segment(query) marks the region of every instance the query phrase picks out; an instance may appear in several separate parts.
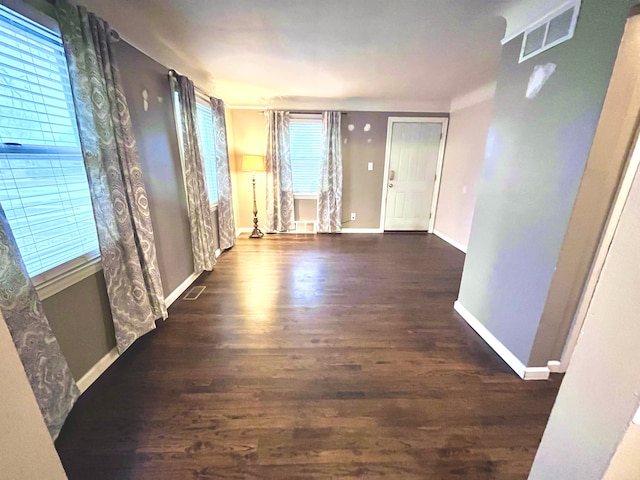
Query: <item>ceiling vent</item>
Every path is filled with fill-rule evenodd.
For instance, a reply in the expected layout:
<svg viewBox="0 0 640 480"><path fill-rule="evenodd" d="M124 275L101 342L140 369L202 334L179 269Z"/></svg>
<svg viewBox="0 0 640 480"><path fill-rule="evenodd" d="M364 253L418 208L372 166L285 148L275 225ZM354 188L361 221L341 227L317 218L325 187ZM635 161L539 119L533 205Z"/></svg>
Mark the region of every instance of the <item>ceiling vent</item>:
<svg viewBox="0 0 640 480"><path fill-rule="evenodd" d="M575 28L577 22L580 6L580 1L573 0L562 5L560 8L549 14L526 30L525 29L519 62L522 62L536 55L570 39L573 37Z"/></svg>

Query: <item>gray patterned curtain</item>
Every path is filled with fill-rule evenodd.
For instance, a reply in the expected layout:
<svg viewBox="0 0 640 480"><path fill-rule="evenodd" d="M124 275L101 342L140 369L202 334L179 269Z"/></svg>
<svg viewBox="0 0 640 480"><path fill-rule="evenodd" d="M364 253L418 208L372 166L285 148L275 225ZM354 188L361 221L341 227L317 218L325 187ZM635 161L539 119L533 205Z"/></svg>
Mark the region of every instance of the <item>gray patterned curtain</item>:
<svg viewBox="0 0 640 480"><path fill-rule="evenodd" d="M221 250L225 250L232 247L235 243L236 233L232 199L232 195L226 127L224 104L222 100L211 97L211 102L214 120L216 157L216 167L218 194L218 232Z"/></svg>
<svg viewBox="0 0 640 480"><path fill-rule="evenodd" d="M178 94L180 134L184 175L185 179L194 264L195 272L211 271L216 263L213 224L208 193L206 185L205 169L197 136L196 108L195 87L192 81L186 77L173 73L170 77L172 91Z"/></svg>
<svg viewBox="0 0 640 480"><path fill-rule="evenodd" d="M50 434L55 439L58 435L63 423L80 393L46 317L34 287L27 273L4 211L0 205L0 308L8 327Z"/></svg>
<svg viewBox="0 0 640 480"><path fill-rule="evenodd" d="M138 338L154 328L156 318L166 318L167 314L155 250L154 237L136 144L132 131L129 113L111 43L112 33L108 24L83 8L71 5L65 0L56 0L56 10L68 62L79 132L91 194L103 267L119 351L123 352Z"/></svg>
<svg viewBox="0 0 640 480"><path fill-rule="evenodd" d="M289 128L290 116L288 112L268 111L268 130L267 149L265 161L266 179L266 231L271 232L285 232L293 228L294 222L294 206L293 183L289 143Z"/></svg>
<svg viewBox="0 0 640 480"><path fill-rule="evenodd" d="M323 122L323 146L317 207L318 233L341 233L342 201L342 164L341 141L341 112L324 112L322 116Z"/></svg>

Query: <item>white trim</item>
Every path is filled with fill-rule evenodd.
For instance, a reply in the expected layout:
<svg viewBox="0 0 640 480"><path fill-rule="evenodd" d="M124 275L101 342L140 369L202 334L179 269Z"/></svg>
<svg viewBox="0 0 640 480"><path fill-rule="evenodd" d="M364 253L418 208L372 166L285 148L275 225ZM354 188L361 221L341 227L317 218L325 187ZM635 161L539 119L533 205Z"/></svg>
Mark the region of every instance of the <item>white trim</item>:
<svg viewBox="0 0 640 480"><path fill-rule="evenodd" d="M214 253L214 257L217 259L221 254L222 252L220 248L218 248Z"/></svg>
<svg viewBox="0 0 640 480"><path fill-rule="evenodd" d="M457 300L454 304L454 308L460 315L493 350L500 356L515 373L525 380L544 380L548 378L550 373L548 367L527 367L501 342L472 314Z"/></svg>
<svg viewBox="0 0 640 480"><path fill-rule="evenodd" d="M384 231L385 227L386 206L389 180L389 171L391 147L391 140L393 123L441 123L441 137L436 168L436 177L434 181L434 188L431 205L430 218L427 232L433 233L437 208L443 166L445 145L448 132L448 118L444 117L388 117L387 134L386 142L384 171L382 187L382 193L380 223L380 230Z"/></svg>
<svg viewBox="0 0 640 480"><path fill-rule="evenodd" d="M38 296L41 301L46 299L85 279L101 271L102 269L101 257L99 256L75 268L67 271L55 277L36 285L36 289Z"/></svg>
<svg viewBox="0 0 640 480"><path fill-rule="evenodd" d="M318 120L322 122L322 113L314 112L301 112L297 113L291 113L289 118L296 120L307 120L316 123Z"/></svg>
<svg viewBox="0 0 640 480"><path fill-rule="evenodd" d="M547 380L550 375L550 369L547 367L526 367L523 379L526 380Z"/></svg>
<svg viewBox="0 0 640 480"><path fill-rule="evenodd" d="M343 228L340 233L355 234L378 234L383 233L383 230L379 228Z"/></svg>
<svg viewBox="0 0 640 480"><path fill-rule="evenodd" d="M630 154L627 166L620 181L619 187L605 226L580 299L561 357L561 364L560 371L565 372L568 367L583 326L595 290L624 208L631 190L634 179L640 167L640 145L639 130L635 134L635 141Z"/></svg>
<svg viewBox="0 0 640 480"><path fill-rule="evenodd" d="M243 232L241 228L237 228L235 234L237 239Z"/></svg>
<svg viewBox="0 0 640 480"><path fill-rule="evenodd" d="M553 373L561 373L561 363L560 361L550 360L552 361L548 361L547 366L550 372Z"/></svg>
<svg viewBox="0 0 640 480"><path fill-rule="evenodd" d="M571 5L576 4L579 10L581 4L581 0L568 0L542 14L542 13L534 20L511 29L507 22L507 28L505 34L500 44L504 45L526 31L532 30L540 26L560 12Z"/></svg>
<svg viewBox="0 0 640 480"><path fill-rule="evenodd" d="M318 198L318 194L316 193L302 194L304 193L294 193L294 200L316 200L316 202Z"/></svg>
<svg viewBox="0 0 640 480"><path fill-rule="evenodd" d="M451 100L450 112L452 113L478 104L494 98L497 87L497 82L494 81L486 84L474 90L461 95Z"/></svg>
<svg viewBox="0 0 640 480"><path fill-rule="evenodd" d="M84 393L100 376L103 373L119 358L120 354L118 351L117 347L115 347L105 355L86 373L79 379L76 383L81 393Z"/></svg>
<svg viewBox="0 0 640 480"><path fill-rule="evenodd" d="M165 298L166 307L168 308L170 306L190 287L201 274L203 272L194 272L186 279L173 291Z"/></svg>
<svg viewBox="0 0 640 480"><path fill-rule="evenodd" d="M640 424L640 407L639 407L632 419L632 423L638 425Z"/></svg>
<svg viewBox="0 0 640 480"><path fill-rule="evenodd" d="M467 252L467 247L445 235L437 230L434 229L433 234L437 236L454 247L466 254Z"/></svg>
<svg viewBox="0 0 640 480"><path fill-rule="evenodd" d="M251 233L253 230L253 228L240 228L236 231L238 238L241 234L246 233Z"/></svg>

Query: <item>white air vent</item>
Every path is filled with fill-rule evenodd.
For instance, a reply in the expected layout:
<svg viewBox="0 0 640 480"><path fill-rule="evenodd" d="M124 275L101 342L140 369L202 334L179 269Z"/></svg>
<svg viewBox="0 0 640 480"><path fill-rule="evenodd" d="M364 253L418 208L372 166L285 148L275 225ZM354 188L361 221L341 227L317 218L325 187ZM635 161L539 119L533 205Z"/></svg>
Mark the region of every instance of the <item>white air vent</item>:
<svg viewBox="0 0 640 480"><path fill-rule="evenodd" d="M570 39L573 37L575 28L577 22L580 6L580 1L573 0L564 4L559 8L531 26L525 32L519 61L522 62L536 55Z"/></svg>
<svg viewBox="0 0 640 480"><path fill-rule="evenodd" d="M183 300L187 300L192 301L198 299L201 294L202 294L206 287L207 286L193 286L187 293L183 298Z"/></svg>
<svg viewBox="0 0 640 480"><path fill-rule="evenodd" d="M301 220L294 222L295 226L294 228L289 230L287 233L300 234L316 234L316 221L310 220Z"/></svg>

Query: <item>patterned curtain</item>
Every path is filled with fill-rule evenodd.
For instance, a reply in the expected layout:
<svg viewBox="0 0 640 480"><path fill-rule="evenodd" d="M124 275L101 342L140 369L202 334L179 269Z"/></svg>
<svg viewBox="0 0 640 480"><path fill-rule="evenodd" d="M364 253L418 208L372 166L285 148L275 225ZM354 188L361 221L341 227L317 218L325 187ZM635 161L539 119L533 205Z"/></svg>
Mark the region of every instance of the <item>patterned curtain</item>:
<svg viewBox="0 0 640 480"><path fill-rule="evenodd" d="M289 145L289 126L290 116L288 112L268 111L268 128L267 151L265 160L266 180L266 231L271 232L286 232L292 228L295 220L294 213L293 181Z"/></svg>
<svg viewBox="0 0 640 480"><path fill-rule="evenodd" d="M45 421L52 437L56 438L67 416L80 393L46 317L34 287L27 273L4 211L0 205L0 309L4 317Z"/></svg>
<svg viewBox="0 0 640 480"><path fill-rule="evenodd" d="M225 250L232 247L235 243L236 233L232 200L232 196L229 159L228 150L224 104L222 100L215 98L210 98L211 102L214 119L216 158L216 165L218 196L218 232L221 250Z"/></svg>
<svg viewBox="0 0 640 480"><path fill-rule="evenodd" d="M318 233L341 233L342 201L342 164L341 141L341 112L324 112L322 117L323 121L323 146L317 207Z"/></svg>
<svg viewBox="0 0 640 480"><path fill-rule="evenodd" d="M111 43L112 33L108 24L83 8L71 5L65 0L56 0L56 9L68 62L79 132L91 194L103 267L119 351L123 352L138 338L154 328L156 319L168 317L156 257L153 231L148 208L148 202L135 140L132 133L130 117Z"/></svg>

